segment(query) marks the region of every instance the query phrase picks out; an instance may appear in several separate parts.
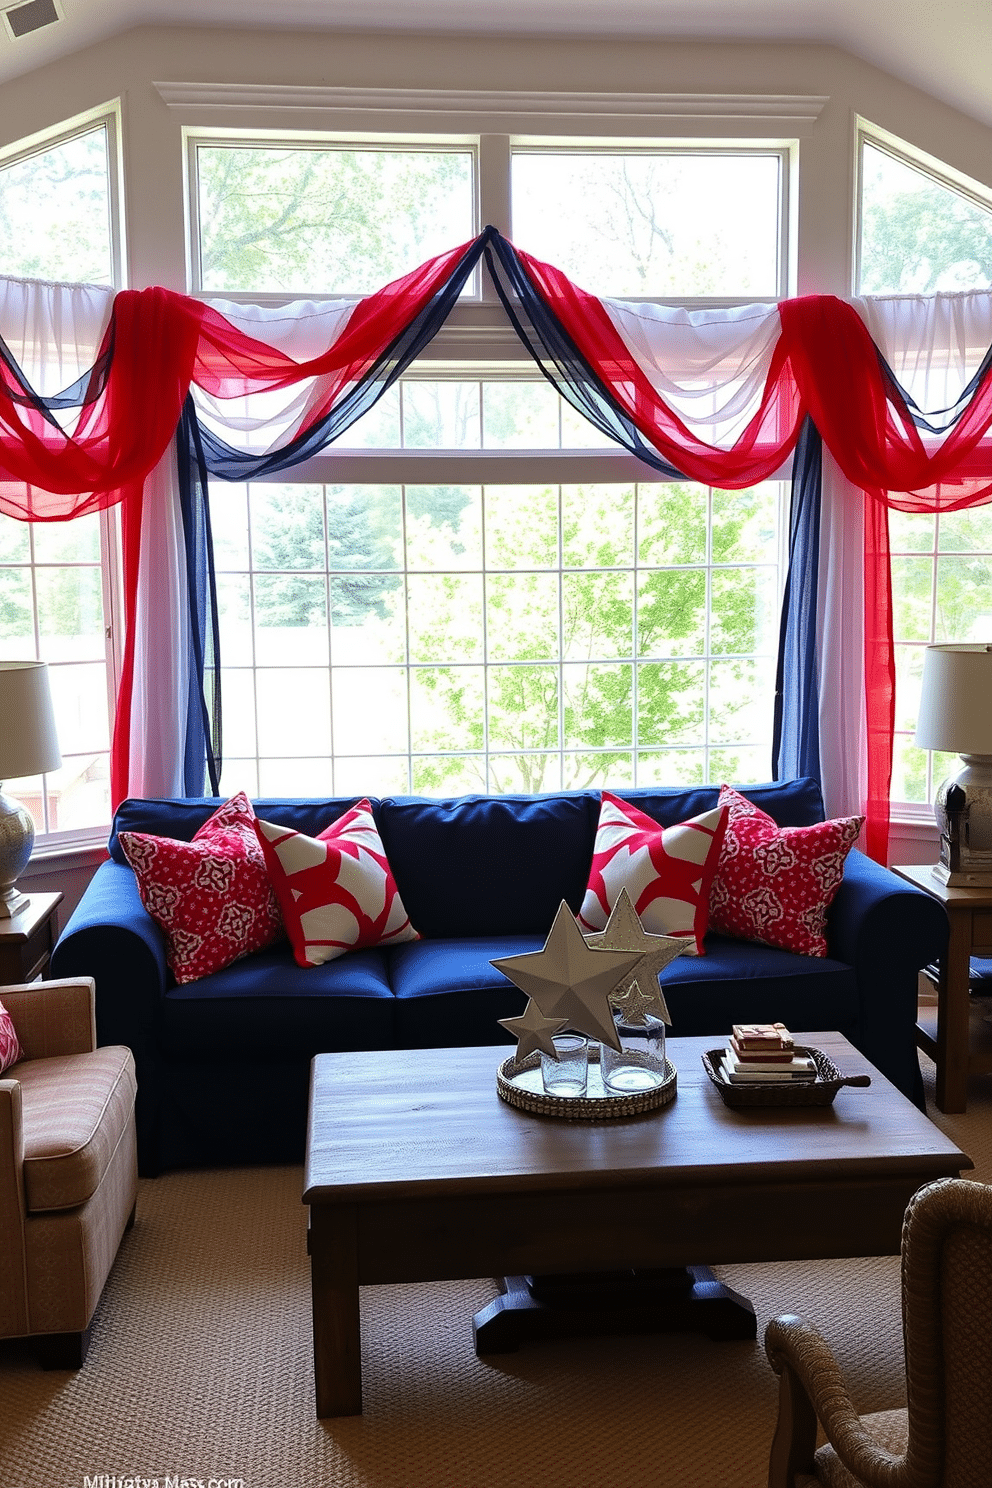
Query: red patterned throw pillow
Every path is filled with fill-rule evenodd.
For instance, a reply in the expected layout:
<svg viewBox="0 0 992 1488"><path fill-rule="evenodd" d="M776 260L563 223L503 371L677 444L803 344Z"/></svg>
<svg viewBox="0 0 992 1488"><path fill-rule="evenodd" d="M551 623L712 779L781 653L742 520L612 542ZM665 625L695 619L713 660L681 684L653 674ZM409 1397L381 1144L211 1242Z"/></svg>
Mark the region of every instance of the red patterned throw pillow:
<svg viewBox="0 0 992 1488"><path fill-rule="evenodd" d="M188 842L137 832L121 832L118 837L124 854L134 870L143 906L165 932L167 962L178 984L190 983L274 942L283 932L278 905L267 875L265 860L254 829L254 810L245 793L238 793L218 809Z"/></svg>
<svg viewBox="0 0 992 1488"><path fill-rule="evenodd" d="M720 806L679 824L663 827L635 806L604 790L588 885L577 920L585 933L604 929L622 888L626 888L646 932L669 936L695 936L698 954L704 954L703 939L707 928L710 887L719 857L727 816L726 808Z"/></svg>
<svg viewBox="0 0 992 1488"><path fill-rule="evenodd" d="M23 1057L23 1051L21 1047L10 1014L0 1002L0 1075Z"/></svg>
<svg viewBox="0 0 992 1488"><path fill-rule="evenodd" d="M731 787L723 784L719 798L729 814L721 855L710 895L710 928L725 935L759 942L811 956L827 956L825 932L827 911L842 880L845 860L863 825L863 817L840 818L803 827L779 827L772 818Z"/></svg>
<svg viewBox="0 0 992 1488"><path fill-rule="evenodd" d="M256 820L256 829L298 965L318 966L353 949L412 941L421 938L411 924L397 888L369 803L365 798L314 838L274 823Z"/></svg>

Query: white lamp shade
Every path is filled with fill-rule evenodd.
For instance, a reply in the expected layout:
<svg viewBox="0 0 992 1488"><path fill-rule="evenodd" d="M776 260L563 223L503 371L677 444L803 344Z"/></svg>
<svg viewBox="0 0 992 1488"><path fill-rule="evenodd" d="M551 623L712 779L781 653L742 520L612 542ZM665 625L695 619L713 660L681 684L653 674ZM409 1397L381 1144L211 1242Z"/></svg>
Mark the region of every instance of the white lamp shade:
<svg viewBox="0 0 992 1488"><path fill-rule="evenodd" d="M930 646L925 650L920 707L914 741L923 748L963 754L992 755L992 645L969 643Z"/></svg>
<svg viewBox="0 0 992 1488"><path fill-rule="evenodd" d="M50 692L47 664L40 662L0 661L0 781L14 780L58 769L61 761Z"/></svg>

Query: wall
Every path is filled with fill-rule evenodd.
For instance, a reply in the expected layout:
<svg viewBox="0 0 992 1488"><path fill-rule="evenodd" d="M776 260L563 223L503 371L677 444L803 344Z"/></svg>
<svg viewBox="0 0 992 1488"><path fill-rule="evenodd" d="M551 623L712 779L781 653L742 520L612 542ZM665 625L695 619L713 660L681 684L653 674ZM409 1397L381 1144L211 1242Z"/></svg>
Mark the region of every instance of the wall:
<svg viewBox="0 0 992 1488"><path fill-rule="evenodd" d="M169 108L155 83L280 85L286 88L468 90L576 94L816 95L826 100L802 142L796 292L851 294L855 119L858 114L992 188L992 130L844 52L830 46L669 41L529 40L343 34L142 27L11 81L0 92L0 149L110 100L121 98L128 250L127 281L133 288L155 283L186 291L181 125L311 129L342 127L342 117L314 107ZM893 861L927 861L935 855L935 832L926 824L896 829ZM33 862L30 876L46 887L57 878L72 903L91 868L81 865L66 878L64 861ZM666 117L661 134L702 133L698 120L676 124ZM508 126L494 103L487 127L498 131ZM592 119L587 132L600 133L599 121Z"/></svg>

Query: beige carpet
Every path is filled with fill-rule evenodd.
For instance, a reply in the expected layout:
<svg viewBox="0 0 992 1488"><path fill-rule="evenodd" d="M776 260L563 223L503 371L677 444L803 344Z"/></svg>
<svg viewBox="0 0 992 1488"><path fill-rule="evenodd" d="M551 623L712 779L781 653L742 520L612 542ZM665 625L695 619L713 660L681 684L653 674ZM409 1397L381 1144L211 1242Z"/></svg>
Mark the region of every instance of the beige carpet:
<svg viewBox="0 0 992 1488"><path fill-rule="evenodd" d="M473 1354L471 1316L496 1294L491 1281L363 1289L364 1416L319 1422L314 1418L308 1273L300 1169L173 1174L141 1184L136 1227L126 1239L97 1312L90 1356L81 1372L44 1373L22 1342L0 1343L0 1488L125 1488L158 1478L158 1488L235 1488L562 1488L762 1488L775 1416L777 1386L759 1343L769 1317L790 1310L813 1318L840 1354L862 1410L902 1404L897 1259L723 1268L721 1276L753 1300L759 1319L759 1342L718 1344L692 1336L583 1340L533 1346L483 1362ZM977 1177L992 1182L992 1080L974 1080L968 1115L934 1118L975 1159Z"/></svg>

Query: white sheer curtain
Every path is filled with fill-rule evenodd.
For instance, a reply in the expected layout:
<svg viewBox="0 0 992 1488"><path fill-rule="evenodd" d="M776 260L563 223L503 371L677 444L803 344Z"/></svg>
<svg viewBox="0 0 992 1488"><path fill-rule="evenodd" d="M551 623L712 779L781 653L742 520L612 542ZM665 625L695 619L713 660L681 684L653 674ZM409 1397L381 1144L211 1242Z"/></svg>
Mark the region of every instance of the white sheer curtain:
<svg viewBox="0 0 992 1488"><path fill-rule="evenodd" d="M863 812L868 794L864 646L864 494L845 479L828 453L824 452L823 469L818 632L820 671L821 766L826 806L830 815ZM900 384L939 428L942 410L953 406L992 344L992 295L985 291L913 296L860 297L851 302Z"/></svg>
<svg viewBox="0 0 992 1488"><path fill-rule="evenodd" d="M711 444L729 447L740 436L759 404L781 328L777 305L756 305L710 310L687 310L669 306L604 299L603 304L635 360L660 397L697 436Z"/></svg>

